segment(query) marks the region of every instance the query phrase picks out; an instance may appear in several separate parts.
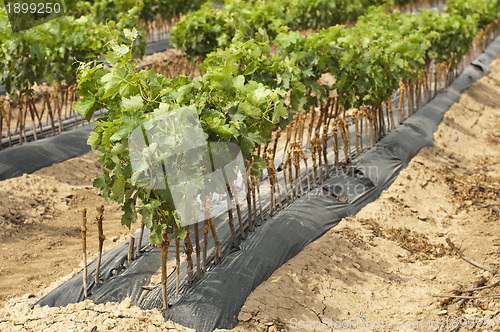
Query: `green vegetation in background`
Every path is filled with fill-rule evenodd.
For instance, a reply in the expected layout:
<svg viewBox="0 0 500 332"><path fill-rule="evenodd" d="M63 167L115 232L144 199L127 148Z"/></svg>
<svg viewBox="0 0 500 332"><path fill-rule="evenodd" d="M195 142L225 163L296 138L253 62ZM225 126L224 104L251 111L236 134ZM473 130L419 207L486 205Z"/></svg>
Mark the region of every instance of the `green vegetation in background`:
<svg viewBox="0 0 500 332"><path fill-rule="evenodd" d="M201 7L205 0L144 0L144 7L141 13L141 18L146 21L151 21L155 19L158 13L163 19L167 20L171 20L178 17L182 14L186 14L189 12L197 10Z"/></svg>
<svg viewBox="0 0 500 332"><path fill-rule="evenodd" d="M143 5L141 0L127 0L124 6L130 9L115 13L113 17L102 16L98 7L93 6L88 2L80 1L74 9L79 18L70 15L60 17L43 24L21 32L12 32L4 7L0 11L0 78L9 96L16 101L19 93L31 95L33 84L41 84L44 79L49 85L55 82L70 84L76 83L76 61L87 61L100 58L104 54L110 51L109 41L111 35L120 42L124 42L125 38L122 31L126 28L131 28L138 25L139 13ZM142 31L138 37L138 47L134 49L137 56L141 56L145 49L146 36Z"/></svg>
<svg viewBox="0 0 500 332"><path fill-rule="evenodd" d="M387 4L388 0L290 0L286 1L270 0L263 1L257 0L226 0L221 10L217 9L209 1L198 10L191 12L173 27L171 44L178 49L185 52L192 59L199 58L203 59L207 54L216 49L227 47L233 39L246 40L253 37L260 29L264 29L269 38L274 39L282 28L286 27L292 30L316 30L353 21L359 16L367 12L371 7Z"/></svg>
<svg viewBox="0 0 500 332"><path fill-rule="evenodd" d="M14 32L10 23L4 6L0 11L0 79L10 97L16 100L19 93L31 95L34 84L39 84L44 80L50 85L55 82L71 84L76 82L77 61L88 61L99 58L111 49L109 45L111 35L120 43L126 41L122 31L126 28L130 29L140 27L140 19L153 20L158 12L164 19L171 19L189 11L198 9L204 0L192 0L188 1L172 0L103 0L87 1L65 0L65 5L68 11L64 16L42 19L48 22L23 31ZM142 57L146 47L146 32L139 28L134 51L134 57ZM22 20L23 24L27 27L26 20Z"/></svg>

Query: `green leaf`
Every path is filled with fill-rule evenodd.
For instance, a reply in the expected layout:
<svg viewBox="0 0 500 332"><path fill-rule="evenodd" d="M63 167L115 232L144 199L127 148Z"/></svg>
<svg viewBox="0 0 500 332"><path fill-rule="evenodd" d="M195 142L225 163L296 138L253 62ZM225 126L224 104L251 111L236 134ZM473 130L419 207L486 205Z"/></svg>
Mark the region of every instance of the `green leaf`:
<svg viewBox="0 0 500 332"><path fill-rule="evenodd" d="M159 244L163 242L163 227L160 225L156 225L151 231L150 238L149 236L149 241L154 244Z"/></svg>
<svg viewBox="0 0 500 332"><path fill-rule="evenodd" d="M100 173L96 175L94 180L93 182L93 186L97 188L102 188L106 186L106 181L103 174L101 173Z"/></svg>
<svg viewBox="0 0 500 332"><path fill-rule="evenodd" d="M80 114L88 121L90 121L93 115L93 107L96 101L95 97L92 96L88 97L89 96L81 98L78 101L73 104L73 108L76 112Z"/></svg>
<svg viewBox="0 0 500 332"><path fill-rule="evenodd" d="M125 29L124 30L124 35L126 38L132 40L130 41L135 41L138 35L138 32L136 28L135 27L131 30L127 28Z"/></svg>
<svg viewBox="0 0 500 332"><path fill-rule="evenodd" d="M119 45L121 46L116 45L118 46L112 46L113 51L116 56L121 57L129 53L130 52L130 48L129 47L125 45Z"/></svg>
<svg viewBox="0 0 500 332"><path fill-rule="evenodd" d="M253 168L260 169L265 169L267 168L267 164L265 160L262 157L258 156L254 156Z"/></svg>
<svg viewBox="0 0 500 332"><path fill-rule="evenodd" d="M233 82L233 87L237 90L242 90L245 83L245 77L242 75L240 75L236 77Z"/></svg>
<svg viewBox="0 0 500 332"><path fill-rule="evenodd" d="M129 228L130 229L131 228L131 224L136 222L137 217L135 211L135 201L131 199L132 200L125 202L121 209L124 213L121 218L121 224Z"/></svg>
<svg viewBox="0 0 500 332"><path fill-rule="evenodd" d="M111 198L121 203L123 200L123 194L124 196L126 182L123 176L120 176L114 181L113 186L111 190L111 193L110 198Z"/></svg>
<svg viewBox="0 0 500 332"><path fill-rule="evenodd" d="M95 150L100 143L102 138L102 134L103 133L94 131L92 132L91 132L87 141L87 144L90 145L92 150Z"/></svg>
<svg viewBox="0 0 500 332"><path fill-rule="evenodd" d="M127 149L127 145L123 143L117 143L112 149L111 151L112 153L117 155L122 153L126 151Z"/></svg>
<svg viewBox="0 0 500 332"><path fill-rule="evenodd" d="M266 98L271 92L270 90L265 88L266 87L261 86L254 91L253 98L254 102L259 105L264 103L266 102Z"/></svg>
<svg viewBox="0 0 500 332"><path fill-rule="evenodd" d="M232 138L237 138L238 136L238 131L234 126L227 124L224 125L217 128L217 132L220 136L220 137L225 139Z"/></svg>
<svg viewBox="0 0 500 332"><path fill-rule="evenodd" d="M175 230L175 233L176 239L184 239L187 235L187 233L188 227L183 227Z"/></svg>
<svg viewBox="0 0 500 332"><path fill-rule="evenodd" d="M122 104L124 111L136 111L141 109L144 105L142 97L138 95L127 98L122 97Z"/></svg>
<svg viewBox="0 0 500 332"><path fill-rule="evenodd" d="M273 123L278 123L281 117L285 119L288 118L288 111L286 107L284 106L283 102L280 102L275 108L273 113L273 117L272 119Z"/></svg>
<svg viewBox="0 0 500 332"><path fill-rule="evenodd" d="M251 117L255 119L259 119L261 116L261 110L257 107L253 105L249 102L245 100L239 104L239 109L246 115Z"/></svg>

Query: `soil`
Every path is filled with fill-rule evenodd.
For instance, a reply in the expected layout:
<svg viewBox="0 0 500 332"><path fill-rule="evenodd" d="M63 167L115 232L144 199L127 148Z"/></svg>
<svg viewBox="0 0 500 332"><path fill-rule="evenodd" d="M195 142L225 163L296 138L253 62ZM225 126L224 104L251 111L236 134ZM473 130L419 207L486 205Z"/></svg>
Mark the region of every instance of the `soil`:
<svg viewBox="0 0 500 332"><path fill-rule="evenodd" d="M82 208L88 209L88 262L97 254L98 235L97 237L96 207L102 204L106 206L103 223L106 249L113 247L120 238L127 239L135 227L130 231L120 224L121 213L119 205L114 204L108 206L103 198L98 195L98 190L92 187L93 178L99 171L99 165L96 160L96 152L91 152L81 157L69 160L40 170L32 174L6 180L0 182L0 239L1 246L0 257L0 306L13 296L20 296L28 292L34 293L45 288L57 279L70 273L76 268L76 273L82 260L81 228Z"/></svg>
<svg viewBox="0 0 500 332"><path fill-rule="evenodd" d="M347 218L277 270L249 296L239 315L236 331L269 331L292 330L296 326L304 326L308 330L326 330L313 323L322 320L333 325L339 321L363 319L359 330L387 330L388 323L408 322L410 331L452 330L456 317L477 323L481 319L500 320L500 298L484 297L464 301L436 296L446 294L475 297L500 293L500 286L473 292L463 291L481 285L490 285L500 279L500 274L495 275L469 264L452 251L446 241L447 237L468 257L481 264L500 270L500 212L496 204L500 203L500 134L500 63L497 59L491 66L493 73L479 81L449 110L435 135L435 146L423 149L378 200L368 205L355 217ZM94 152L81 157L46 168L32 174L0 182L0 236L1 240L0 263L0 331L84 331L109 329L124 331L185 330L180 326L164 320L159 310L143 311L130 305L130 301L97 305L87 301L61 308L34 307L34 302L82 269L80 232L81 210L85 206L89 211L89 262L96 253L97 241L95 222L96 207L104 202L92 185L92 178L99 169ZM119 225L120 211L117 205L106 206L104 225L106 249L129 237L131 231ZM487 331L500 331L498 327Z"/></svg>

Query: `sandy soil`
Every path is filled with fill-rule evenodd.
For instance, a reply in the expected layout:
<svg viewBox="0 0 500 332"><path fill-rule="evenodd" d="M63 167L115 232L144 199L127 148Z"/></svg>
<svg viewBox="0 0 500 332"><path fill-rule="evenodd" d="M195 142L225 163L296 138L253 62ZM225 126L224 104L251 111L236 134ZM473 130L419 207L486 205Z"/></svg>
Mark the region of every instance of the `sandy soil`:
<svg viewBox="0 0 500 332"><path fill-rule="evenodd" d="M126 239L131 232L127 228L120 225L121 211L118 205L107 205L104 199L98 195L98 190L92 187L93 178L99 171L99 165L96 160L96 153L92 152L79 158L74 159L42 169L32 174L0 182L0 241L1 245L0 258L0 306L8 299L14 296L20 296L28 292L35 294L59 278L72 272L82 262L81 241L81 209L85 207L88 211L88 238L89 262L96 253L98 245L96 214L96 207L103 203L106 207L104 221L105 246L109 248L116 245L117 241Z"/></svg>
<svg viewBox="0 0 500 332"><path fill-rule="evenodd" d="M441 326L442 331L451 331L453 318L500 320L500 298L484 297L465 302L462 309L458 299L452 301L434 295L447 294L474 296L500 293L500 286L470 293L463 290L498 281L500 276L471 266L451 251L445 240L449 237L469 257L480 263L500 270L500 214L496 206L479 208L488 204L498 204L500 200L500 133L500 61L492 64L494 73L475 84L446 115L435 136L435 147L423 149L380 199L364 208L356 217L346 219L279 269L250 295L239 316L237 331L271 331L288 330L324 319L327 323L359 318L369 320L358 330L370 330L382 321L394 323L401 321L410 322L413 330L438 330L435 320L448 318L449 326ZM89 208L89 240L90 260L97 250L95 207L104 202L91 185L93 176L98 170L94 153L81 157L43 169L34 174L0 182L0 234L2 250L0 256L0 331L49 331L114 330L127 331L184 330L181 326L164 321L159 310L141 311L126 301L120 304L96 305L86 302L62 308L34 307L34 302L81 269L80 208ZM119 225L119 207L113 205L106 208L104 230L108 238L104 244L109 247L128 237L129 231ZM305 330L326 330L311 326Z"/></svg>

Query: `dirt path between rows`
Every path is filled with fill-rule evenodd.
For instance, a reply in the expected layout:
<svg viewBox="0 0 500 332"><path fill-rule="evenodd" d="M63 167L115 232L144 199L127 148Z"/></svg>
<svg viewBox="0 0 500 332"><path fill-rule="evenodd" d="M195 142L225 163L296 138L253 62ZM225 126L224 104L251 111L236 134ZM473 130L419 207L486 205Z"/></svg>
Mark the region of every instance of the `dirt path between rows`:
<svg viewBox="0 0 500 332"><path fill-rule="evenodd" d="M436 320L448 319L448 326L441 326L441 331L452 331L454 317L468 319L467 323L500 319L500 298L487 297L465 301L461 309L459 301L433 297L440 294L450 294L475 296L500 293L500 286L472 293L461 292L478 284L489 285L500 278L467 263L452 252L446 242L449 237L467 256L480 263L500 270L500 214L497 206L477 208L484 205L500 203L500 62L496 61L491 65L493 73L477 82L446 115L435 136L436 146L423 149L392 185L377 201L368 205L355 217L346 219L279 269L250 295L239 316L237 331L280 331L303 327L307 330L331 330L316 323L323 320L329 326L359 319L360 330L387 330L388 323L409 322L409 330L438 331ZM99 169L94 152L86 155L41 170L33 174L0 182L0 307L0 331L88 331L92 329L126 331L182 331L183 327L164 320L159 310L143 311L130 305L130 301L95 305L89 301L60 308L34 307L34 302L81 269L80 216L82 207L89 209L89 242L90 260L97 250L95 207L104 202L91 185L93 176ZM108 238L105 243L108 248L127 238L131 231L119 225L120 211L117 205L106 207L104 230ZM499 332L500 328L486 330Z"/></svg>
<svg viewBox="0 0 500 332"><path fill-rule="evenodd" d="M39 291L46 291L45 288L60 278L69 274L76 268L76 272L82 267L81 234L80 228L82 216L81 209L85 207L88 211L88 240L89 262L96 253L98 247L97 224L95 218L97 213L96 209L101 203L106 206L103 225L106 238L105 247L110 248L121 240L125 240L135 229L130 230L120 225L121 211L118 205L107 205L104 199L98 195L98 190L92 187L93 178L99 171L99 165L96 160L96 153L92 152L79 158L74 159L42 169L32 174L6 180L0 182L0 306L8 299L14 296L20 296L28 292L35 294Z"/></svg>

